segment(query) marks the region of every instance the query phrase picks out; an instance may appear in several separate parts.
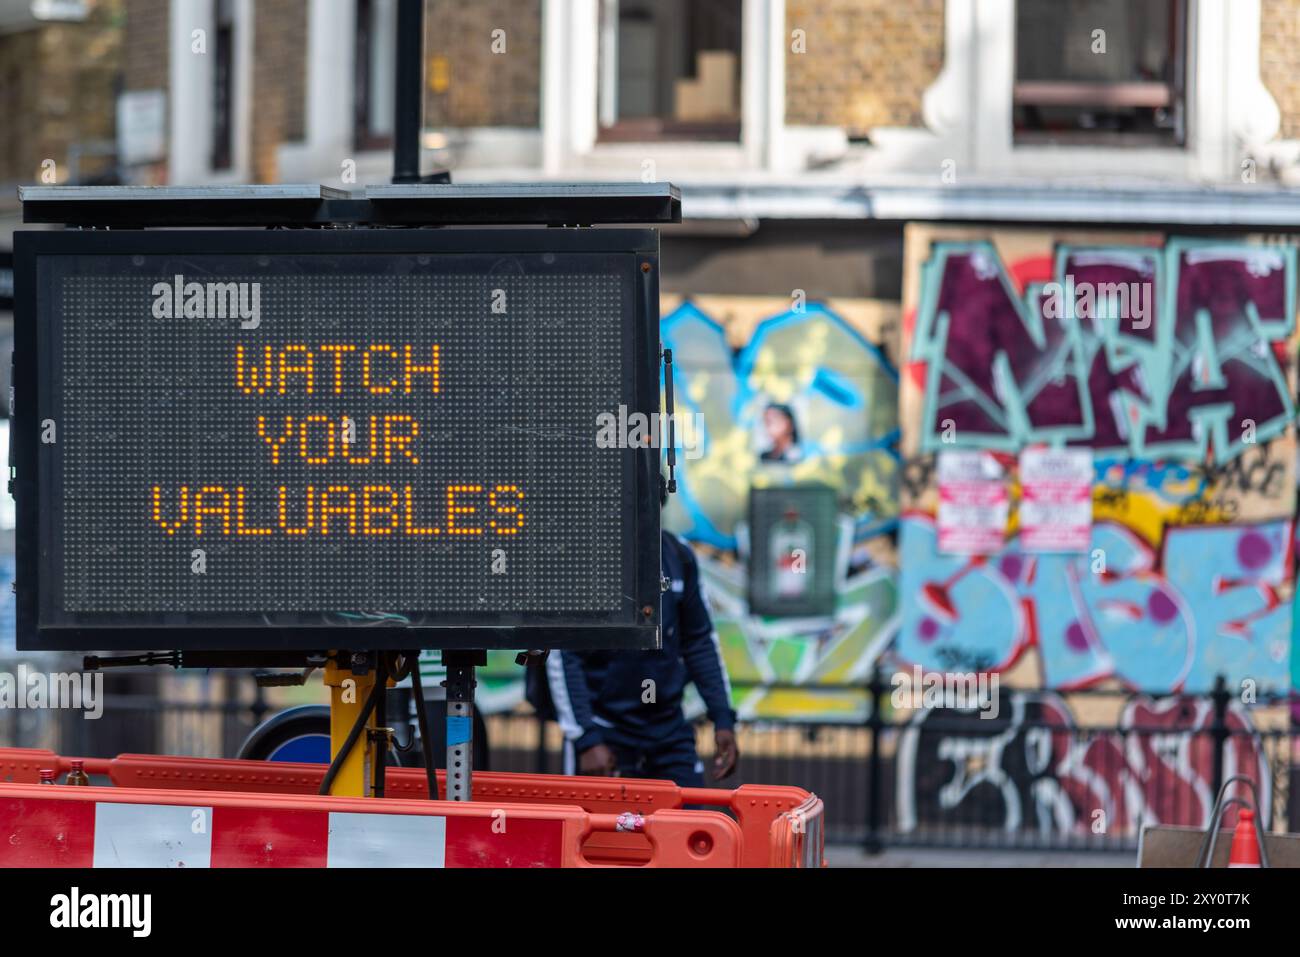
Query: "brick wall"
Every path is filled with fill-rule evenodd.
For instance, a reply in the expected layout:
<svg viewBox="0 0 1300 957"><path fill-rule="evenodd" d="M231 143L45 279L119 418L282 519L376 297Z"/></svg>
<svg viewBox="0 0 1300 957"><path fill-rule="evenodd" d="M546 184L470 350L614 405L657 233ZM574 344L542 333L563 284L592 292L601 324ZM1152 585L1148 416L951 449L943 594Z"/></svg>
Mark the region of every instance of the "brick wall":
<svg viewBox="0 0 1300 957"><path fill-rule="evenodd" d="M54 23L0 37L0 182L39 182L44 159L54 159L60 182L68 175L70 147L87 146L97 141L112 141L115 134L115 98L121 71L121 0L97 0L84 23ZM111 164L111 158L87 156L80 163L80 179L100 173Z"/></svg>
<svg viewBox="0 0 1300 957"><path fill-rule="evenodd" d="M276 150L281 143L301 141L305 135L306 51L308 20L306 0L257 0L255 7L253 49L252 176L254 182L274 182L278 180Z"/></svg>
<svg viewBox="0 0 1300 957"><path fill-rule="evenodd" d="M539 124L541 69L541 0L428 0L426 8L426 71L425 118L428 125L437 127L512 126L535 127ZM505 30L506 53L493 53L493 30Z"/></svg>
<svg viewBox="0 0 1300 957"><path fill-rule="evenodd" d="M1300 138L1300 0L1261 0L1261 30L1260 67L1262 81L1277 102L1281 113L1281 137L1286 138Z"/></svg>
<svg viewBox="0 0 1300 957"><path fill-rule="evenodd" d="M35 39L36 31L0 36L0 182L16 181L31 182L37 178L41 150L33 135L40 127L32 120L38 109L40 74L40 51Z"/></svg>
<svg viewBox="0 0 1300 957"><path fill-rule="evenodd" d="M943 0L914 0L905 4L892 0L789 0L787 7L786 116L789 124L843 126L853 135L863 135L875 126L920 126L921 94L939 73L943 63ZM790 51L791 32L797 28L806 32L806 52L800 54Z"/></svg>
<svg viewBox="0 0 1300 957"><path fill-rule="evenodd" d="M123 0L123 89L127 91L168 90L170 69L169 33L170 29L170 0ZM131 175L138 181L148 184L160 184L166 181L167 167L166 161L167 148L165 140L162 160L147 167L137 167Z"/></svg>
<svg viewBox="0 0 1300 957"><path fill-rule="evenodd" d="M169 0L124 0L124 53L123 58L124 90L144 90L165 89L168 84L169 62Z"/></svg>

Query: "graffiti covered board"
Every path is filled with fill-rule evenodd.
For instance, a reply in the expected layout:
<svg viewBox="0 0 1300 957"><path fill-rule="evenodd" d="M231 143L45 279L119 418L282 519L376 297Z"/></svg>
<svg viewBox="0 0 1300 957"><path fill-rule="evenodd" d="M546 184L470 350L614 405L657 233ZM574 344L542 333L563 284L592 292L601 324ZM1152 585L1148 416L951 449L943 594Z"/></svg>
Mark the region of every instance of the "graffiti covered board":
<svg viewBox="0 0 1300 957"><path fill-rule="evenodd" d="M862 300L798 302L772 297L697 296L687 301L661 303L661 340L674 354L677 414L686 420L679 432L679 491L663 513L665 526L686 538L696 549L739 714L747 719L858 721L867 714L865 681L895 622L896 590L890 535L897 525L897 371L892 357L897 319L896 305ZM751 612L743 551L748 548L747 505L751 489L817 485L834 490L839 527L832 612L824 615L778 616Z"/></svg>
<svg viewBox="0 0 1300 957"><path fill-rule="evenodd" d="M1037 671L1036 685L1066 691L1111 679L1144 692L1206 691L1218 674L1269 692L1288 688L1293 574L1296 248L1251 237L1213 241L1148 234L1080 233L914 226L907 227L900 405L903 457L899 552L901 609L895 651L902 660L935 669L1006 670L1022 663ZM1019 536L1020 453L1033 449L1089 449L1093 457L1092 526L1085 553L1029 552ZM1006 544L992 554L969 557L942 554L938 548L936 455L946 449L976 450L1003 457L1013 504Z"/></svg>

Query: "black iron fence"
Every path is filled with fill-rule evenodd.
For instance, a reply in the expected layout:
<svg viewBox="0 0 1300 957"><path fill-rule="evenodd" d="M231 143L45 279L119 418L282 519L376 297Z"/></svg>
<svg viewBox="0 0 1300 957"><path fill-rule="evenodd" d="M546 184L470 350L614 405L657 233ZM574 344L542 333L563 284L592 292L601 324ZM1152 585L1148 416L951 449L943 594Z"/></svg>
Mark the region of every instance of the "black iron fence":
<svg viewBox="0 0 1300 957"><path fill-rule="evenodd" d="M12 701L0 708L0 746L44 748L66 755L105 757L123 753L179 754L210 757L235 755L246 736L274 710L248 672L176 673L159 669L104 671L97 690L87 699L94 707L32 707ZM0 671L9 676L40 675L39 681L60 674L80 676L80 658L47 657L0 659ZM32 677L21 690L32 696L37 679Z"/></svg>
<svg viewBox="0 0 1300 957"><path fill-rule="evenodd" d="M861 723L747 722L739 730L742 771L723 785L753 782L796 785L818 793L826 803L827 842L860 844L874 850L892 846L1045 850L1134 851L1144 823L1206 826L1216 793L1225 778L1241 773L1260 784L1263 822L1272 831L1300 828L1300 733L1290 701L1274 698L1246 704L1222 686L1205 695L1157 695L1102 691L1058 692L1004 688L997 692L996 708L892 708L890 683L880 674L867 686L868 700L878 703ZM502 770L560 772L562 736L530 714L495 715L489 722L494 767ZM713 748L707 725L698 734L699 752L707 757Z"/></svg>
<svg viewBox="0 0 1300 957"><path fill-rule="evenodd" d="M1145 822L1205 826L1220 781L1241 773L1260 783L1265 826L1278 832L1300 828L1300 739L1294 701L1275 699L1244 703L1222 687L1207 695L1152 695L1092 691L1068 693L1001 688L986 708L896 707L885 674L859 690L876 703L858 723L744 722L739 729L742 771L721 785L754 782L796 785L815 792L825 800L827 841L876 847L911 846L1014 849L1132 851ZM128 751L216 756L232 756L251 730L274 709L247 674L164 675L157 673L106 675L103 719L88 722L77 712L0 708L0 745L44 747L66 754L106 756ZM560 729L522 708L487 719L493 770L559 772L563 769ZM698 744L706 761L712 750L711 732L701 725Z"/></svg>

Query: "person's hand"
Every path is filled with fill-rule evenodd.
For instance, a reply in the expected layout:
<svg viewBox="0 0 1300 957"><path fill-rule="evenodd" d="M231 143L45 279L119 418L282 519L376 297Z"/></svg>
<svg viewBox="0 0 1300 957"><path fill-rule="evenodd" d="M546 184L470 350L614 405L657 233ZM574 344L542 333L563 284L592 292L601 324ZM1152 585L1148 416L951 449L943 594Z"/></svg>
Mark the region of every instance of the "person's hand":
<svg viewBox="0 0 1300 957"><path fill-rule="evenodd" d="M715 753L713 761L713 775L716 780L727 778L734 773L737 767L739 758L739 752L734 731L730 730L715 730Z"/></svg>
<svg viewBox="0 0 1300 957"><path fill-rule="evenodd" d="M596 744L582 752L579 756L579 773L585 775L608 776L617 776L617 765L615 757L611 749L606 744Z"/></svg>

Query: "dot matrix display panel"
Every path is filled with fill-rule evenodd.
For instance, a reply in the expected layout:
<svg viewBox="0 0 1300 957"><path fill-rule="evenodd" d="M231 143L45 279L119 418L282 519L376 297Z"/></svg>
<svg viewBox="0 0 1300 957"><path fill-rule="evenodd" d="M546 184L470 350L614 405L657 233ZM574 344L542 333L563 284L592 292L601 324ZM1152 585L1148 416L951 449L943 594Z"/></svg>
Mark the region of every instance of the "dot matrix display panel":
<svg viewBox="0 0 1300 957"><path fill-rule="evenodd" d="M333 251L349 239L298 233L206 234L229 248L240 234L261 247L246 252L185 250L117 235L120 252L38 256L34 273L39 415L24 417L24 445L34 451L39 489L39 624L51 634L30 646L59 647L59 629L80 631L79 647L225 647L239 633L275 632L269 646L321 644L320 629L350 628L346 646L451 647L646 646L657 621L658 509L648 509L654 453L598 440L601 417L656 411L655 317L645 315L645 254L632 249L473 251L470 234L452 249ZM93 638L84 631L134 626L173 631L168 643L142 637ZM509 247L511 232L473 232L485 244ZM196 233L175 240L196 247Z"/></svg>

